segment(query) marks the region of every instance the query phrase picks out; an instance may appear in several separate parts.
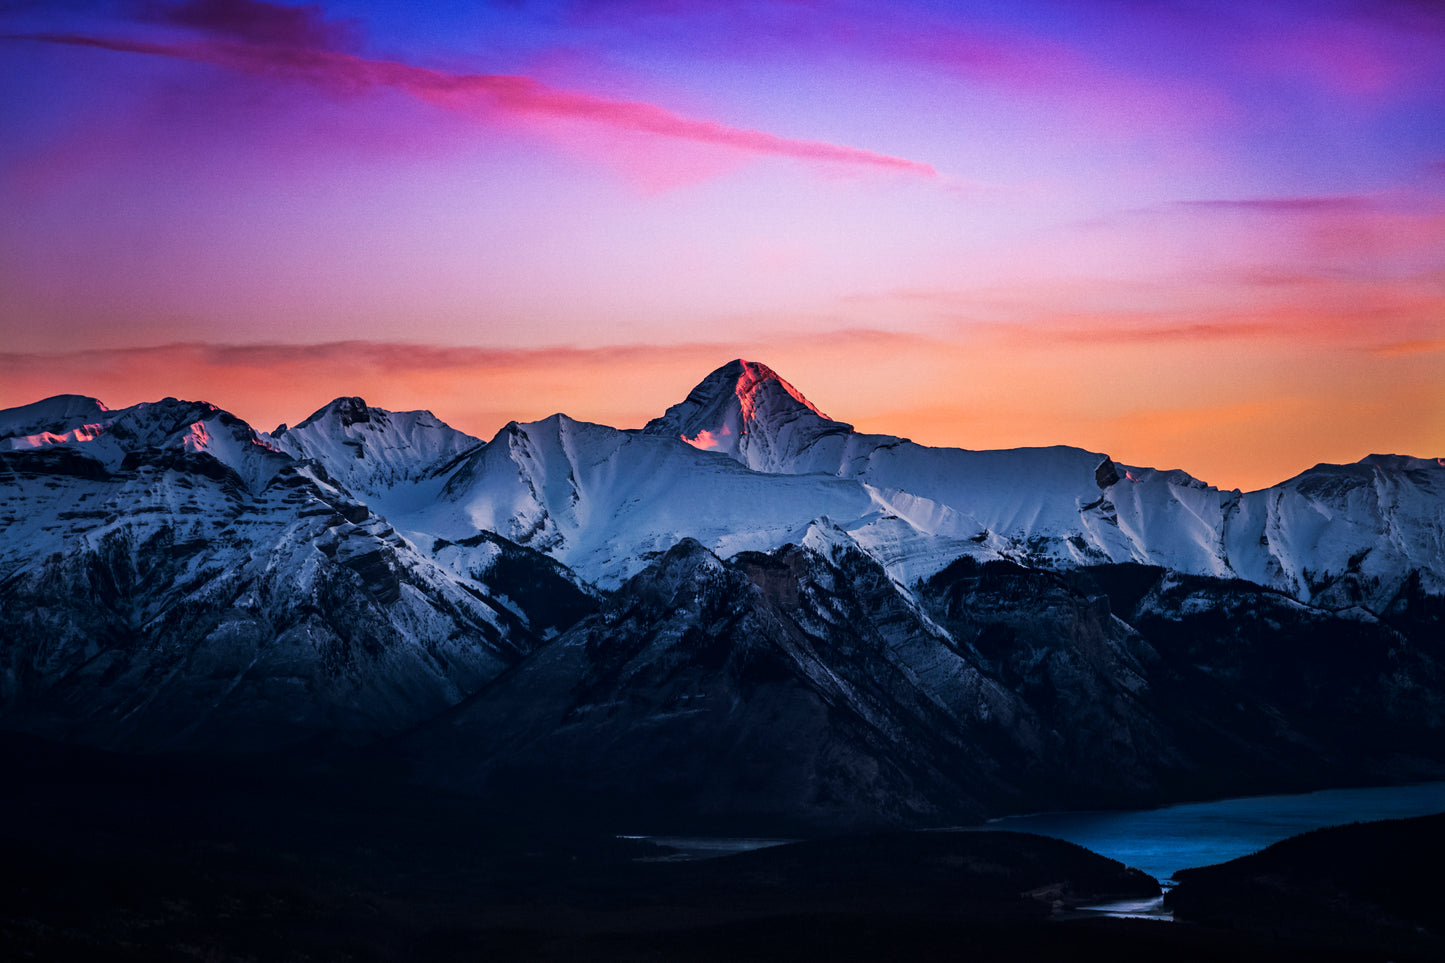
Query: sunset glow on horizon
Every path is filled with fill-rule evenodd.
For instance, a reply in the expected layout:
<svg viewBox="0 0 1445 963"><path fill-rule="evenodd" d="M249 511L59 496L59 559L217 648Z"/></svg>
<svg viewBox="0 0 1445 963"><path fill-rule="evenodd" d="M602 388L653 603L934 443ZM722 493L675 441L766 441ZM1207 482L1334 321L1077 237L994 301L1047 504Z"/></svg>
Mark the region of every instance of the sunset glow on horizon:
<svg viewBox="0 0 1445 963"><path fill-rule="evenodd" d="M561 410L574 418L638 428L731 358L765 361L821 410L862 430L973 449L1070 443L1128 464L1181 469L1222 488L1264 488L1320 462L1351 462L1373 452L1445 456L1445 6L1404 0L975 3L755 0L726 6L677 0L440 2L409 9L359 0L290 5L252 0L21 1L0 6L0 408L67 392L93 395L112 408L173 396L213 402L264 430L299 421L340 394L393 410L421 408L478 437Z"/></svg>

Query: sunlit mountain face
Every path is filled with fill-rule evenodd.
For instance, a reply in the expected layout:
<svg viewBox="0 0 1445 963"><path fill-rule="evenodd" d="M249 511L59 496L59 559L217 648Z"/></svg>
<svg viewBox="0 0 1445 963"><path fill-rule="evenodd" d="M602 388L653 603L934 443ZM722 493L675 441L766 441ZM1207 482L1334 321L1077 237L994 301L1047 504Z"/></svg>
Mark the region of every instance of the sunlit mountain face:
<svg viewBox="0 0 1445 963"><path fill-rule="evenodd" d="M668 957L707 957L719 920L746 930L765 918L788 958L870 958L886 946L935 953L973 932L1004 956L1045 943L1126 953L1157 933L1052 929L1080 904L1168 914L1154 878L1067 843L1013 832L919 833L1023 812L1146 807L1180 800L1440 779L1445 742L1445 465L1398 453L1314 468L1262 491L1243 493L1074 447L973 450L931 447L832 420L771 366L741 358L720 366L641 428L623 429L561 416L508 424L484 442L426 410L390 411L347 395L269 433L212 404L167 398L118 409L71 393L0 411L0 756L19 789L4 799L7 859L30 879L5 903L6 941L36 955L170 946L189 933L222 952L415 958L414 939L456 955L497 944L586 956L669 943ZM1345 947L1401 947L1429 959L1439 938L1378 909L1379 859L1340 863L1325 907L1285 894L1209 911L1217 959L1230 956L1268 922L1270 948L1318 939L1319 918ZM846 911L867 931L846 953L817 936L816 914ZM1410 822L1386 832L1406 868L1429 831ZM677 864L691 854L776 847L707 863ZM1201 918L1194 884L1177 903ZM1390 901L1425 920L1407 892Z"/></svg>
<svg viewBox="0 0 1445 963"><path fill-rule="evenodd" d="M1187 927L1066 919L1112 900L1167 916L1157 881L1056 839L975 831L993 817L1352 787L1428 794L1445 772L1445 57L1445 7L1417 0L993 2L538 0L386 4L370 0L0 1L0 769L0 957L48 959L956 959L1280 959L1441 959L1427 867L1439 864L1429 820L1316 838L1179 891ZM693 855L804 841L696 864Z"/></svg>
<svg viewBox="0 0 1445 963"><path fill-rule="evenodd" d="M991 4L758 1L727 5L632 2L440 3L406 11L364 0L301 5L249 0L116 1L84 4L9 3L0 13L0 194L4 305L0 321L0 406L76 391L122 409L166 394L207 399L255 425L277 425L331 398L358 394L394 412L430 408L476 438L562 410L580 421L641 428L726 357L764 358L859 430L970 450L1073 444L1130 463L1177 467L1224 489L1259 490L1321 462L1351 464L1373 451L1445 451L1440 409L1445 129L1445 13L1420 2L1124 3ZM688 434L697 444L728 449L740 441L727 423Z"/></svg>
<svg viewBox="0 0 1445 963"><path fill-rule="evenodd" d="M1440 625L1445 588L1445 469L1438 460L1391 454L1312 469L1260 492L1221 491L1182 472L1119 464L1107 453L1071 447L970 450L931 447L832 420L770 366L739 358L716 369L639 430L557 416L508 424L486 442L455 429L429 410L393 412L342 396L294 424L263 433L215 405L169 399L114 410L87 396L63 395L0 412L0 597L4 602L0 726L58 742L132 753L381 753L416 782L567 820L647 818L685 832L726 826L787 832L952 824L1024 810L1096 806L1438 774L1445 710Z"/></svg>

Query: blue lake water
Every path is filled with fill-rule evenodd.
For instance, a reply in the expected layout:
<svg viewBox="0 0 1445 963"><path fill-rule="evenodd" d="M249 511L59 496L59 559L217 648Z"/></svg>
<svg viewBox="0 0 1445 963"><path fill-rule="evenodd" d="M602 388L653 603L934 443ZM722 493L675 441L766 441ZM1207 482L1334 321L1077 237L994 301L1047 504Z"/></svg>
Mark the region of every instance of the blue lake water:
<svg viewBox="0 0 1445 963"><path fill-rule="evenodd" d="M1178 870L1223 862L1251 853L1283 839L1315 829L1340 824L1426 815L1445 811L1445 781L1397 787L1328 790L1302 794L1233 798L1210 802L1183 804L1148 810L1052 813L1003 818L990 823L988 828L1027 832L1064 839L1139 869L1164 882Z"/></svg>
<svg viewBox="0 0 1445 963"><path fill-rule="evenodd" d="M1291 836L1332 825L1427 815L1445 811L1445 781L1407 786L1327 790L1301 794L1243 797L1141 810L1046 813L997 819L985 826L957 830L976 832L978 828L1029 832L1070 841L1148 873L1165 884L1177 870L1223 862L1251 853ZM706 859L787 843L787 839L643 836L622 838L649 839L672 850L672 854L651 859L688 860ZM1160 897L1081 908L1084 914L1170 919Z"/></svg>

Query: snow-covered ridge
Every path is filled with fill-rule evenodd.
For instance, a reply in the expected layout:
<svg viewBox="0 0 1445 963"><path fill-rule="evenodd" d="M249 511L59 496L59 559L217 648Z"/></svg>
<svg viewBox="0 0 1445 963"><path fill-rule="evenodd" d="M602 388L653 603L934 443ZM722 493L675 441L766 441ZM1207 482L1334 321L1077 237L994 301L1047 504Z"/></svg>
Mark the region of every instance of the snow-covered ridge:
<svg viewBox="0 0 1445 963"><path fill-rule="evenodd" d="M99 464L104 471L113 473L157 453L187 454L209 457L231 471L251 491L260 491L288 459L262 435L233 415L208 403L183 401L172 398L111 411L94 399L64 395L26 406L0 411L0 451L33 452L62 449ZM44 425L44 431L23 432Z"/></svg>
<svg viewBox="0 0 1445 963"><path fill-rule="evenodd" d="M116 748L263 748L291 744L318 732L365 738L396 731L453 705L507 667L556 626L554 606L570 612L587 601L570 572L506 543L489 565L460 570L437 561L430 538L424 553L318 461L297 459L230 414L208 404L169 399L118 410L56 399L0 415L0 613L0 725ZM493 579L513 593L543 596L523 609L490 588Z"/></svg>
<svg viewBox="0 0 1445 963"><path fill-rule="evenodd" d="M1427 591L1445 594L1445 464L1439 459L1374 454L1353 465L1322 465L1260 492L1222 491L1182 472L1116 464L1107 454L1064 446L987 451L927 447L893 436L864 434L826 416L766 365L738 359L709 374L685 398L638 432L579 422L564 415L505 427L486 445L424 411L390 412L340 397L297 425L264 436L213 406L172 400L111 412L92 399L64 396L0 413L0 452L70 451L114 471L141 449L210 455L258 491L292 458L311 464L424 552L445 544L449 570L466 571L486 563L477 533L492 532L552 557L604 589L618 585L685 537L724 557L815 539L819 519L878 560L903 585L928 577L964 555L1059 568L1134 561L1192 574L1246 579L1320 606L1384 609L1407 579L1417 578Z"/></svg>
<svg viewBox="0 0 1445 963"><path fill-rule="evenodd" d="M891 436L862 434L826 418L767 367L739 360L717 369L644 431L699 442L757 471L855 479L867 485L881 511L872 519L833 519L905 581L930 574L964 551L1062 567L1109 562L1141 562L1195 574L1245 578L1320 604L1387 604L1404 580L1417 569L1437 584L1445 584L1445 465L1442 460L1375 454L1352 466L1322 465L1262 492L1222 491L1182 472L1115 464L1106 454L1062 446L992 451L932 448Z"/></svg>
<svg viewBox="0 0 1445 963"><path fill-rule="evenodd" d="M386 494L425 478L460 455L482 445L480 440L445 424L428 410L393 412L368 406L360 397L337 398L292 428L281 424L269 437L276 447L295 458L319 460L330 474L354 493L385 501Z"/></svg>
<svg viewBox="0 0 1445 963"><path fill-rule="evenodd" d="M102 423L112 413L96 399L79 395L58 395L37 402L0 411L0 439L47 433L63 435L81 425Z"/></svg>

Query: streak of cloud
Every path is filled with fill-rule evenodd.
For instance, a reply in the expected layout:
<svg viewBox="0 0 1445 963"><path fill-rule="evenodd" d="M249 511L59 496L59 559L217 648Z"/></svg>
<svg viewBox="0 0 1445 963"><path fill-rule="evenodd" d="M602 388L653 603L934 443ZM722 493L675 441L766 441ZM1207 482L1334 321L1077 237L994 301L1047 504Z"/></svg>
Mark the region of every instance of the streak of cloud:
<svg viewBox="0 0 1445 963"><path fill-rule="evenodd" d="M1128 464L1180 468L1223 487L1266 487L1319 461L1353 461L1373 450L1431 451L1440 449L1439 427L1427 419L1389 418L1389 412L1438 409L1438 389L1410 375L1445 346L1438 326L1411 339L1370 334L1300 355L1290 338L1219 329L1185 331L1182 350L1162 356L1151 343L1103 336L1073 340L1026 326L998 325L946 340L859 327L822 339L786 335L766 342L702 342L512 349L355 341L303 344L172 344L141 348L25 353L0 351L0 408L60 393L89 393L114 409L167 394L215 403L262 429L298 421L336 396L362 395L371 404L394 410L426 408L453 426L486 440L510 420L531 421L561 411L575 418L626 428L637 428L681 399L710 370L736 356L765 361L821 408L862 431L910 437L919 443L979 449L1064 443L1106 453Z"/></svg>
<svg viewBox="0 0 1445 963"><path fill-rule="evenodd" d="M359 31L353 24L326 19L321 8L313 5L295 7L255 0L185 0L179 3L150 2L141 7L140 14L143 19L195 29L219 38L257 43L321 49L349 49L355 46Z"/></svg>
<svg viewBox="0 0 1445 963"><path fill-rule="evenodd" d="M1320 214L1355 213L1367 212L1373 209L1371 202L1364 197L1338 196L1321 196L1317 197L1289 197L1275 198L1190 200L1178 202L1180 207L1188 209L1249 212L1267 214L1297 214L1301 215Z"/></svg>
<svg viewBox="0 0 1445 963"><path fill-rule="evenodd" d="M1229 115L1232 107L1219 92L1197 82L1148 75L1119 67L1074 38L1052 35L1037 22L1028 31L1000 22L985 11L972 10L962 18L915 4L872 5L846 2L799 3L788 0L762 0L744 5L747 14L741 16L733 5L647 0L640 2L578 3L563 6L574 22L591 28L626 33L705 30L711 44L723 44L735 56L797 56L799 51L843 56L893 69L909 67L1056 109L1054 122L1063 125L1082 122L1092 135L1133 136L1156 129L1160 116L1169 116L1172 129L1212 124Z"/></svg>
<svg viewBox="0 0 1445 963"><path fill-rule="evenodd" d="M1381 357L1402 357L1445 352L1445 338L1406 341L1382 345L1374 349L1372 353Z"/></svg>
<svg viewBox="0 0 1445 963"><path fill-rule="evenodd" d="M660 106L643 102L618 100L552 87L527 76L452 73L393 61L372 60L344 52L309 47L225 41L174 44L63 33L8 34L0 38L141 54L214 65L255 75L302 81L341 91L358 93L381 88L396 90L430 104L460 112L478 121L488 121L495 113L578 121L625 133L649 135L738 150L756 155L777 156L818 163L851 165L930 177L938 175L930 164L849 146L782 136L764 131L730 126L713 121L683 116Z"/></svg>

